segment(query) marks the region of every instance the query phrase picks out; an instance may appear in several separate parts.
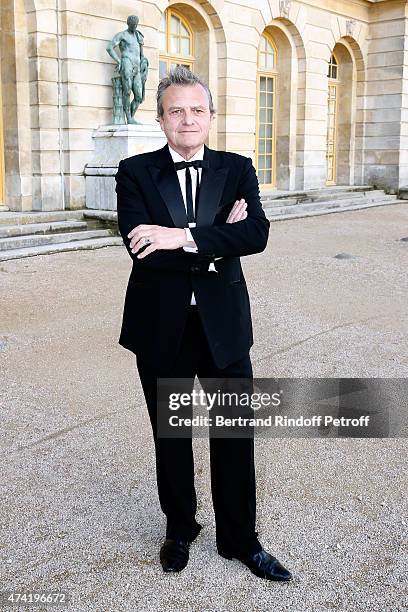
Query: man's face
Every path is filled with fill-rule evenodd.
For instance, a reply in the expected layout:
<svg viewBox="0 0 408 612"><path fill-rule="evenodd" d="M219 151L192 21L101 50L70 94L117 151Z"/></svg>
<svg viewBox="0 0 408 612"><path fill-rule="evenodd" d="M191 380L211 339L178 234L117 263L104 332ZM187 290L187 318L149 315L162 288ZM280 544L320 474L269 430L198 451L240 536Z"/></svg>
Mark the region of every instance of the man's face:
<svg viewBox="0 0 408 612"><path fill-rule="evenodd" d="M204 88L199 84L185 86L171 85L165 90L162 98L163 116L159 118L161 128L165 134L169 145L178 152L182 154L188 152L193 155L201 146L207 138L212 121L214 117L210 114L208 97Z"/></svg>

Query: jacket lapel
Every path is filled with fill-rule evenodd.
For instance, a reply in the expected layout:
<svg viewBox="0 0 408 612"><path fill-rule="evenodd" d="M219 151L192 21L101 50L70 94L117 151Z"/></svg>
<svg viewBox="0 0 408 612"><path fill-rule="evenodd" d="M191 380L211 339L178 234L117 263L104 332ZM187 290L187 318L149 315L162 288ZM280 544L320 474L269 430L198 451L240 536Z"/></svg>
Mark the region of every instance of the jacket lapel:
<svg viewBox="0 0 408 612"><path fill-rule="evenodd" d="M182 228L187 227L187 216L179 182L167 144L163 148L158 151L159 157L157 161L157 165L153 165L148 167L150 173L154 184L157 188L166 206L173 221L175 227Z"/></svg>
<svg viewBox="0 0 408 612"><path fill-rule="evenodd" d="M205 226L212 225L224 188L228 173L228 168L224 167L220 167L220 162L218 152L210 149L206 145L204 148L204 159L209 161L209 168L203 168L202 172L197 211L196 222L197 226Z"/></svg>
<svg viewBox="0 0 408 612"><path fill-rule="evenodd" d="M156 164L148 167L152 179L160 194L167 208L175 226L181 228L187 227L187 216L179 182L167 144L158 151L158 158ZM204 159L209 161L210 167L202 169L196 220L197 226L205 226L212 225L224 188L228 173L228 168L220 166L220 157L217 152L204 145Z"/></svg>

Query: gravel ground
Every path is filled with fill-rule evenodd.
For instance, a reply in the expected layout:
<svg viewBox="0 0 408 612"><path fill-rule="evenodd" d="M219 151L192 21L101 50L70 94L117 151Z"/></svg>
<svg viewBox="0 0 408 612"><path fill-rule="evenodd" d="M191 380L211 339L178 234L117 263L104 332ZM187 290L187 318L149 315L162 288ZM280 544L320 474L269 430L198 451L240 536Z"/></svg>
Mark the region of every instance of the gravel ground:
<svg viewBox="0 0 408 612"><path fill-rule="evenodd" d="M156 493L151 431L132 354L117 345L125 288L131 262L123 247L36 257L0 263L0 353L3 437L2 441L0 589L67 591L71 598L69 611L191 611L204 612L365 610L382 612L408 610L405 589L407 574L406 444L404 439L258 439L256 443L259 537L265 548L277 556L295 575L289 584L267 583L255 577L240 562L224 560L216 554L214 521L209 488L208 441L194 439L199 506L198 519L205 527L191 549L189 565L180 575L165 576L157 559L165 528ZM408 204L273 223L266 252L242 259L252 300L255 340L252 355L256 377L408 377L407 321L408 242L399 240L408 235Z"/></svg>

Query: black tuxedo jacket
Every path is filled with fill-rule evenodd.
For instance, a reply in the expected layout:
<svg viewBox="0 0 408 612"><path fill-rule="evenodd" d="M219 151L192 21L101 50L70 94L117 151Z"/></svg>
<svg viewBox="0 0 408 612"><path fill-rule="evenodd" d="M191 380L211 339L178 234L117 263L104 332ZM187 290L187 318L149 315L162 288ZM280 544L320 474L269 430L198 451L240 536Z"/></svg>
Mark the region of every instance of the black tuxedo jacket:
<svg viewBox="0 0 408 612"><path fill-rule="evenodd" d="M248 293L239 257L264 251L267 243L269 226L260 202L258 181L250 159L237 154L212 150L205 146L203 158L209 161L209 168L203 168L196 212L197 228L190 228L199 253L188 253L181 249L156 251L139 260L130 250L127 234L138 224L147 224L183 228L188 226L186 212L176 171L167 144L162 149L134 156L120 162L116 176L117 209L119 230L133 262L126 293L122 326L119 343L157 368L164 370L171 366L180 344L193 290L212 355L218 368L223 368L243 357L253 344L252 325ZM225 223L235 200L245 197L248 215L245 220L231 224ZM209 264L213 261L217 272L208 271Z"/></svg>

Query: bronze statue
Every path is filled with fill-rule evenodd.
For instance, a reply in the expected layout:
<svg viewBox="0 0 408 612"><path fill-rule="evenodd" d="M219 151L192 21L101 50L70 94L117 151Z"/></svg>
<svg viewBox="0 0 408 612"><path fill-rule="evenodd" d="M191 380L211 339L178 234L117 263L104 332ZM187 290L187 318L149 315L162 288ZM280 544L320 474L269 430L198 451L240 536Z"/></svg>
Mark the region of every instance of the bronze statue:
<svg viewBox="0 0 408 612"><path fill-rule="evenodd" d="M108 44L106 49L110 56L114 59L117 64L116 70L119 74L120 79L122 103L121 105L114 102L114 123L124 123L123 110L128 124L134 124L141 123L134 119L135 112L145 98L145 84L148 72L148 60L143 54L144 35L137 28L140 19L134 15L130 15L127 19L128 29L122 32L117 33ZM112 79L117 98L120 93L117 81L115 87L115 78L118 82L118 76ZM120 58L114 50L118 45L121 52ZM133 92L133 98L131 102L130 98Z"/></svg>

